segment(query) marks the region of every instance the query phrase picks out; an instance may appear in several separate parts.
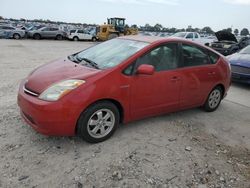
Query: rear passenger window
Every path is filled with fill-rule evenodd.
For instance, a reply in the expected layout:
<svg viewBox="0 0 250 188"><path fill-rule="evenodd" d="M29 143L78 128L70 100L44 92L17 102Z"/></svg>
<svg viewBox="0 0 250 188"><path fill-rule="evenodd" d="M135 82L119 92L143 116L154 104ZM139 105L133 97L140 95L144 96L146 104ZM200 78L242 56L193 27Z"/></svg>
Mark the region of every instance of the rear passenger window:
<svg viewBox="0 0 250 188"><path fill-rule="evenodd" d="M209 56L208 58L207 52L206 50L199 47L185 44L183 44L182 47L183 65L184 67L195 66L205 65L210 63Z"/></svg>
<svg viewBox="0 0 250 188"><path fill-rule="evenodd" d="M56 28L50 28L50 31L58 31L60 29Z"/></svg>
<svg viewBox="0 0 250 188"><path fill-rule="evenodd" d="M85 32L82 30L78 30L77 34L78 33L83 34Z"/></svg>
<svg viewBox="0 0 250 188"><path fill-rule="evenodd" d="M220 57L220 56L212 52L208 52L210 60L212 64L216 64Z"/></svg>

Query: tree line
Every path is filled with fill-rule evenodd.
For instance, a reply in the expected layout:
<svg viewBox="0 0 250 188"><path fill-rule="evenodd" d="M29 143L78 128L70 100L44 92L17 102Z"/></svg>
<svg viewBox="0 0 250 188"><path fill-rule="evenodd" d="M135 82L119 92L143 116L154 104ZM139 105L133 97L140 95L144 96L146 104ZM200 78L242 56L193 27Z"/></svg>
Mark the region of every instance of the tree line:
<svg viewBox="0 0 250 188"><path fill-rule="evenodd" d="M168 28L164 27L160 24L156 24L153 26L152 26L149 24L145 24L145 26L139 26L139 27L136 25L132 25L132 27L136 27L140 30L142 31L159 32L166 32L170 33L183 32L195 32L207 34L211 34L211 35L215 33L216 32L212 30L211 27L207 26L201 29L199 28L192 28L192 26L188 26L188 28L184 28L180 29L176 28ZM240 32L239 29L235 29L233 32L232 28L227 28L222 30L227 31L236 35L240 35L245 36L249 35L249 31L247 28L243 28Z"/></svg>

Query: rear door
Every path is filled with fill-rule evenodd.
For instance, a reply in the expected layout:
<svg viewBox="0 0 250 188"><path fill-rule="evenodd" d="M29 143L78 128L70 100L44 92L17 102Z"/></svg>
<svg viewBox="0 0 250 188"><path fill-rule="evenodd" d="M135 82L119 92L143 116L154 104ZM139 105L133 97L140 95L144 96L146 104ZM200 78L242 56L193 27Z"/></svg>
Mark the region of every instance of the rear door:
<svg viewBox="0 0 250 188"><path fill-rule="evenodd" d="M47 28L43 28L41 31L41 36L45 38L49 38L50 36L50 28L46 27Z"/></svg>
<svg viewBox="0 0 250 188"><path fill-rule="evenodd" d="M181 46L181 54L182 59L181 64L182 68L179 70L182 76L182 85L180 97L180 104L181 108L187 108L201 105L207 97L211 89L216 82L218 75L218 71L215 63L214 65L208 54L209 53L207 49L194 45L187 44L183 43Z"/></svg>
<svg viewBox="0 0 250 188"><path fill-rule="evenodd" d="M50 28L49 37L52 38L56 38L57 34L59 34L58 30L59 32L59 29L57 28Z"/></svg>

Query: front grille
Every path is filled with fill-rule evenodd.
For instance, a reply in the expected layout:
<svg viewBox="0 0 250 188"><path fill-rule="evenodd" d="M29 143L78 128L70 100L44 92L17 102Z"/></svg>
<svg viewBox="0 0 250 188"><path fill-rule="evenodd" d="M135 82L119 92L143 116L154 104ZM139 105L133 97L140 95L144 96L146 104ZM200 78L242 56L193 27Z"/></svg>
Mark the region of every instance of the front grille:
<svg viewBox="0 0 250 188"><path fill-rule="evenodd" d="M250 68L243 67L235 65L231 65L232 72L235 73L250 74Z"/></svg>
<svg viewBox="0 0 250 188"><path fill-rule="evenodd" d="M212 44L212 48L223 48L223 44L219 44L215 43L216 44Z"/></svg>
<svg viewBox="0 0 250 188"><path fill-rule="evenodd" d="M27 89L24 85L23 89L26 94L37 97L39 96L39 94L29 89Z"/></svg>

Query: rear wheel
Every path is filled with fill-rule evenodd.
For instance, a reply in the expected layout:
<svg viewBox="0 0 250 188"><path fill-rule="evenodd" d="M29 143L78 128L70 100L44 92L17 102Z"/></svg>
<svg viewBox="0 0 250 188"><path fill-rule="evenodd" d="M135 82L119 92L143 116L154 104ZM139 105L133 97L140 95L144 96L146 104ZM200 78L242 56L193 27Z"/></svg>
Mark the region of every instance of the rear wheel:
<svg viewBox="0 0 250 188"><path fill-rule="evenodd" d="M93 37L92 40L94 42L98 41L97 40L96 37Z"/></svg>
<svg viewBox="0 0 250 188"><path fill-rule="evenodd" d="M113 103L106 101L102 102L101 102L94 104L82 113L78 121L77 126L77 134L82 137L82 138L88 142L93 143L101 142L111 137L115 131L119 123L119 119L120 117L119 112L117 108Z"/></svg>
<svg viewBox="0 0 250 188"><path fill-rule="evenodd" d="M204 106L205 111L210 112L212 112L216 110L219 106L221 102L222 98L222 93L223 95L222 88L218 86L214 88L210 93L208 97Z"/></svg>
<svg viewBox="0 0 250 188"><path fill-rule="evenodd" d="M108 40L115 38L119 37L118 36L118 34L113 33L108 36Z"/></svg>
<svg viewBox="0 0 250 188"><path fill-rule="evenodd" d="M14 35L13 33L13 38L16 39L16 40L21 38L20 34L16 33Z"/></svg>
<svg viewBox="0 0 250 188"><path fill-rule="evenodd" d="M77 37L73 37L73 41L78 41L80 39Z"/></svg>
<svg viewBox="0 0 250 188"><path fill-rule="evenodd" d="M34 34L33 37L35 40L40 40L41 39L41 35L39 34Z"/></svg>

